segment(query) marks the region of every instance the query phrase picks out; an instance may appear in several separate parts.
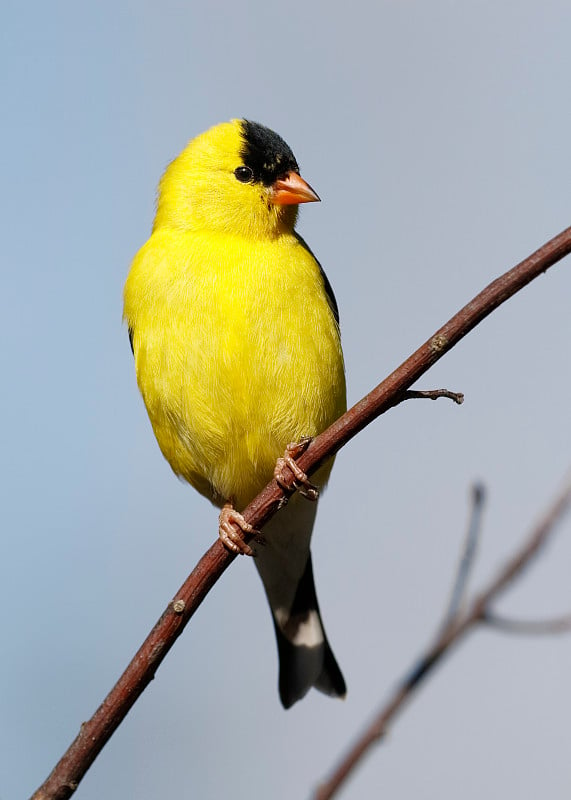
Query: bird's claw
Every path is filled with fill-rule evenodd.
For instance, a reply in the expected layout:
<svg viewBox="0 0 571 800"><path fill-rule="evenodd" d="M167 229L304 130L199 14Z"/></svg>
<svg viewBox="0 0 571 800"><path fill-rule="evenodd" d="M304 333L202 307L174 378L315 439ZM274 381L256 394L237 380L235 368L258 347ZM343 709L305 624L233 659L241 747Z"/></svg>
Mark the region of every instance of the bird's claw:
<svg viewBox="0 0 571 800"><path fill-rule="evenodd" d="M235 526L245 533L253 534L256 540L259 544L263 543L263 538L260 532L255 530L251 524L247 522L241 513L235 510L232 503L228 502L223 507L220 513L219 520L219 537L226 548L235 554L253 556L255 551L243 540Z"/></svg>
<svg viewBox="0 0 571 800"><path fill-rule="evenodd" d="M319 494L317 487L309 481L308 477L304 471L298 466L295 459L299 457L307 448L312 440L311 437L304 437L298 442L294 442L287 445L284 456L277 459L274 471L274 478L280 487L287 492L291 492L291 488L287 483L283 475L284 468L289 468L294 476L294 480L293 487L297 489L303 496L312 501L317 501Z"/></svg>

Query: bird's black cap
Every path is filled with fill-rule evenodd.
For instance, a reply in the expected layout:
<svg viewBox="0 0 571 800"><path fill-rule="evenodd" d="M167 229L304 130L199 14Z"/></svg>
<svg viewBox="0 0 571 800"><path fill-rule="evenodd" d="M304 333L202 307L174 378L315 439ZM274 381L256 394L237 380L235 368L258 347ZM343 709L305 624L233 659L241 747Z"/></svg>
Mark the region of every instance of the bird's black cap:
<svg viewBox="0 0 571 800"><path fill-rule="evenodd" d="M252 170L255 182L260 182L267 186L273 184L276 179L291 171L299 173L299 168L293 153L288 145L278 134L261 124L247 120L242 120L242 125L244 144L241 154L244 165Z"/></svg>

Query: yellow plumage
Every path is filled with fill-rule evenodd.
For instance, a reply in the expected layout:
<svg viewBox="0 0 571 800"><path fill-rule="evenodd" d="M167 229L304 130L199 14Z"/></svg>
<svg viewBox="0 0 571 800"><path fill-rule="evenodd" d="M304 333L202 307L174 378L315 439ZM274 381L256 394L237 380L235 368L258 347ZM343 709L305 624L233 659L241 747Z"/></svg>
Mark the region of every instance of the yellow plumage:
<svg viewBox="0 0 571 800"><path fill-rule="evenodd" d="M298 204L284 205L271 201L276 189L263 178L272 153L277 161L276 175L280 166L279 147L266 146L262 126L253 126L249 145L242 119L220 125L193 140L167 169L161 181L153 233L133 261L124 292L124 315L131 333L137 379L159 447L174 471L219 506L231 498L239 511L271 480L276 461L288 443L321 432L345 410L345 382L338 326L319 264L294 230ZM259 159L261 179L241 182L235 171L248 160L248 146Z"/></svg>
<svg viewBox="0 0 571 800"><path fill-rule="evenodd" d="M238 124L228 123L193 141L168 169L161 182L158 209L152 236L135 257L125 288L124 315L132 331L137 378L160 448L174 471L219 505L232 496L239 510L271 479L276 460L289 442L318 434L343 412L345 401L344 371L338 331L325 291L318 263L292 232L284 230L276 211L270 216L255 187L238 183L232 174L240 162ZM198 195L204 198L200 205L192 199Z"/></svg>

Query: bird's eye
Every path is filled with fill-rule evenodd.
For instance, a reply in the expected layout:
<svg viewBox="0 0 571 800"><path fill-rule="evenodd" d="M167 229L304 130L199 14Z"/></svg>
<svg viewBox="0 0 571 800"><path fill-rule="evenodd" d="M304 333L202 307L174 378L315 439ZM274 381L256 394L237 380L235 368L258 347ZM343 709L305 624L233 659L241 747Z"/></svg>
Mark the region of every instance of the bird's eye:
<svg viewBox="0 0 571 800"><path fill-rule="evenodd" d="M246 166L240 166L235 169L234 174L237 180L243 183L250 182L253 178L253 172L251 168Z"/></svg>

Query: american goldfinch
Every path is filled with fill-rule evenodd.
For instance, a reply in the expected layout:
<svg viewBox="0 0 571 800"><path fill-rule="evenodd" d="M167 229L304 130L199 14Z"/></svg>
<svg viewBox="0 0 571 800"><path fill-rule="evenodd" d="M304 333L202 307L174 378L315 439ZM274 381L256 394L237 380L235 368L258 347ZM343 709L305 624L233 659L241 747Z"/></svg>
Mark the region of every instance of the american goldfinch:
<svg viewBox="0 0 571 800"><path fill-rule="evenodd" d="M345 381L336 301L324 271L304 241L294 230L299 204L320 199L301 177L292 151L280 136L262 125L246 120L234 120L216 126L191 141L167 168L160 182L152 235L135 256L124 290L124 311L134 355L137 379L159 447L175 473L220 507L219 535L226 546L237 552L253 552L235 533L232 522L247 530L241 511L273 477L277 462L284 452L287 463L293 463L289 444L320 433L346 409ZM286 709L305 695L312 686L331 696L345 696L345 683L325 634L315 592L309 545L317 506L296 493L264 529L265 546L254 544L255 560L271 608L280 659L279 693ZM329 463L315 477L323 485L330 472Z"/></svg>

